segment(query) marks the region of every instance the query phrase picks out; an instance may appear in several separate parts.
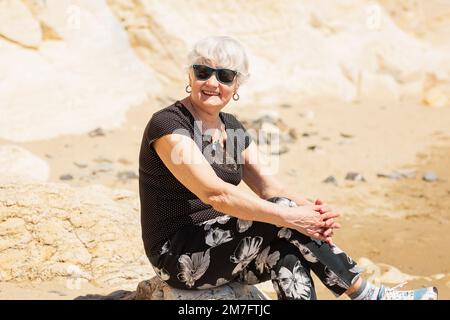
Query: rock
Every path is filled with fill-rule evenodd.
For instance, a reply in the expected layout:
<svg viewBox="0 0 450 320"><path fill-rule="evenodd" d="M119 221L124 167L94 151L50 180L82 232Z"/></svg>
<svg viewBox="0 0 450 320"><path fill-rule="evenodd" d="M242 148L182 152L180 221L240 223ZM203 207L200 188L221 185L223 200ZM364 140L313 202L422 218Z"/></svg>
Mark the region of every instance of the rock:
<svg viewBox="0 0 450 320"><path fill-rule="evenodd" d="M304 137L308 137L318 135L318 132L305 132L301 135Z"/></svg>
<svg viewBox="0 0 450 320"><path fill-rule="evenodd" d="M118 162L124 165L131 165L132 163L133 162L125 158L120 158L119 157Z"/></svg>
<svg viewBox="0 0 450 320"><path fill-rule="evenodd" d="M289 152L289 148L287 144L295 142L298 138L295 128L289 128L284 121L275 114L271 113L268 113L250 122L248 121L243 121L244 124L254 140L259 144L260 151L266 154L279 155Z"/></svg>
<svg viewBox="0 0 450 320"><path fill-rule="evenodd" d="M385 174L387 173L378 173L377 176L378 177L386 178L395 180L407 178L415 178L416 174L416 170L412 169L410 170L404 169L406 170L396 170L391 173Z"/></svg>
<svg viewBox="0 0 450 320"><path fill-rule="evenodd" d="M134 292L129 291L125 290L117 290L105 296L104 295L94 294L90 294L83 296L76 297L74 300L135 300L135 297L136 293Z"/></svg>
<svg viewBox="0 0 450 320"><path fill-rule="evenodd" d="M425 172L422 178L424 181L429 182L434 182L438 180L438 177L436 175L433 171L429 171Z"/></svg>
<svg viewBox="0 0 450 320"><path fill-rule="evenodd" d="M450 105L450 101L448 96L444 93L444 91L437 87L433 87L425 91L423 98L423 102L427 105L433 107L442 107Z"/></svg>
<svg viewBox="0 0 450 320"><path fill-rule="evenodd" d="M366 182L366 180L360 173L354 172L348 172L345 177L345 180L355 181L359 181Z"/></svg>
<svg viewBox="0 0 450 320"><path fill-rule="evenodd" d="M79 168L83 169L88 167L88 165L84 163L81 163L73 162L74 165Z"/></svg>
<svg viewBox="0 0 450 320"><path fill-rule="evenodd" d="M353 135L351 134L341 132L340 135L341 137L346 138L353 138Z"/></svg>
<svg viewBox="0 0 450 320"><path fill-rule="evenodd" d="M99 164L95 166L94 170L92 172L93 175L95 175L98 173L112 172L114 167L112 163L104 162L103 163L99 163Z"/></svg>
<svg viewBox="0 0 450 320"><path fill-rule="evenodd" d="M138 196L127 190L115 190L98 185L81 188L75 188L63 183L27 183L16 180L13 184L2 182L0 190L0 281L45 281L63 277L74 282L93 281L104 286L136 286L138 282L151 277L155 274L145 256L141 237Z"/></svg>
<svg viewBox="0 0 450 320"><path fill-rule="evenodd" d="M133 179L137 179L140 177L133 171L121 171L119 172L118 172L117 176L119 180L126 180Z"/></svg>
<svg viewBox="0 0 450 320"><path fill-rule="evenodd" d="M58 178L63 181L73 180L73 176L70 174L65 174L63 175L62 175Z"/></svg>
<svg viewBox="0 0 450 320"><path fill-rule="evenodd" d="M104 130L101 128L96 128L96 129L89 132L88 135L90 137L104 136L105 134Z"/></svg>
<svg viewBox="0 0 450 320"><path fill-rule="evenodd" d="M447 90L450 74L448 35L450 5L445 1L406 5L404 2L363 0L329 4L308 2L297 3L289 1L260 3L240 0L237 6L230 7L221 2L203 1L195 14L185 14L191 12L190 4L181 0L172 2L144 1L137 6L135 0L85 1L61 1L1 0L0 5L0 67L3 85L0 91L0 137L18 141L50 138L60 134L85 133L98 127L109 128L121 125L129 108L146 100L152 94L164 97L163 103L167 105L175 99L166 92L167 85L184 88L186 79L185 56L194 41L202 37L202 30L208 29L210 34L231 34L242 41L250 57L251 78L242 88L241 103L248 104L280 106L279 110L286 110L289 97L297 96L352 101L395 100L411 95L415 101L437 106L447 105L450 98ZM428 75L434 75L438 81L430 86L425 83ZM314 112L304 110L305 118L314 119ZM74 125L75 118L83 118ZM226 27L220 21L229 21ZM266 30L279 30L269 34Z"/></svg>
<svg viewBox="0 0 450 320"><path fill-rule="evenodd" d="M148 280L140 282L137 288L136 293L134 298L137 300L269 300L268 296L254 286L241 284L236 282L234 282L210 289L194 290L184 290L172 288L163 282L158 277L154 277Z"/></svg>
<svg viewBox="0 0 450 320"><path fill-rule="evenodd" d="M329 176L321 182L326 183L331 183L335 185L337 185L337 181L335 177L331 175L332 176Z"/></svg>
<svg viewBox="0 0 450 320"><path fill-rule="evenodd" d="M0 90L0 137L12 141L26 141L51 138L63 134L77 134L86 133L98 127L111 128L120 126L125 119L126 113L130 107L147 101L150 95L157 92L161 87L152 69L146 68L133 52L126 33L112 13L105 1L94 2L78 1L37 1L1 0L0 5L0 75L2 86ZM8 85L4 85L4 79L8 79ZM34 11L31 15L29 7Z"/></svg>
<svg viewBox="0 0 450 320"><path fill-rule="evenodd" d="M402 272L398 269L392 266L385 264L372 262L369 258L361 257L358 261L358 266L364 270L364 275L366 279L377 285L382 284L399 284L408 281L416 280L421 279L426 277L410 275Z"/></svg>
<svg viewBox="0 0 450 320"><path fill-rule="evenodd" d="M40 24L33 16L25 4L20 1L12 0L2 0L0 3L0 36L19 44L26 48L37 48L41 41L42 36Z"/></svg>
<svg viewBox="0 0 450 320"><path fill-rule="evenodd" d="M383 102L388 101L398 101L400 98L400 88L398 83L392 75L388 74L375 74L370 72L363 71L361 75L359 95L359 100L367 100L369 99L373 101Z"/></svg>
<svg viewBox="0 0 450 320"><path fill-rule="evenodd" d="M15 145L0 145L0 176L6 176L43 181L49 180L50 168L46 161L36 156L27 150Z"/></svg>

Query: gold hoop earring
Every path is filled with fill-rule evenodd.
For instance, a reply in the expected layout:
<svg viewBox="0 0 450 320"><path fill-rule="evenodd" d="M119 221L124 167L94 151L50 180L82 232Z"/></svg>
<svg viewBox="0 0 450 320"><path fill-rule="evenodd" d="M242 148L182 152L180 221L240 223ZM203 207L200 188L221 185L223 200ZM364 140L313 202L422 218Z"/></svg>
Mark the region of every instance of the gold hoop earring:
<svg viewBox="0 0 450 320"><path fill-rule="evenodd" d="M185 90L187 93L191 93L192 91L191 85L190 84L186 86ZM191 88L190 90L188 89Z"/></svg>
<svg viewBox="0 0 450 320"><path fill-rule="evenodd" d="M234 101L238 101L240 97L238 93L236 93L238 92L234 93L232 97Z"/></svg>

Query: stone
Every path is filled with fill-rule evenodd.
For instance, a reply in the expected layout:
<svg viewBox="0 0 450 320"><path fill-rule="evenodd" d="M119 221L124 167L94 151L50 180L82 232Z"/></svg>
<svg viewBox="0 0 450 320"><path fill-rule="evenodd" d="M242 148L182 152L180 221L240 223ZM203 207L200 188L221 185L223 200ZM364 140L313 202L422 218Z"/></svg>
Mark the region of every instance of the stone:
<svg viewBox="0 0 450 320"><path fill-rule="evenodd" d="M6 176L42 181L48 180L50 173L50 168L47 162L33 154L31 152L16 145L0 145L0 176Z"/></svg>
<svg viewBox="0 0 450 320"><path fill-rule="evenodd" d="M386 178L395 180L409 178L415 178L416 174L416 170L412 169L411 170L405 169L403 170L396 170L391 173L377 173L377 177Z"/></svg>
<svg viewBox="0 0 450 320"><path fill-rule="evenodd" d="M336 185L337 185L337 179L333 176L331 175L329 176L321 182L326 183L330 183Z"/></svg>
<svg viewBox="0 0 450 320"><path fill-rule="evenodd" d="M366 182L366 180L360 173L356 172L348 172L345 177L345 180L355 181L359 181Z"/></svg>
<svg viewBox="0 0 450 320"><path fill-rule="evenodd" d="M14 0L2 0L0 3L0 36L1 36L15 43L18 43L26 48L37 48L41 42L42 34L39 21L35 20L32 14L25 4L20 1Z"/></svg>
<svg viewBox="0 0 450 320"><path fill-rule="evenodd" d="M202 30L207 28L211 34L230 34L242 40L249 54L251 63L251 76L242 90L241 101L245 104L284 105L290 102L279 99L298 93L305 97L332 97L346 101L387 99L397 101L406 90L416 92L413 100L420 103L422 86L427 72L439 72L443 78L449 79L448 19L444 18L450 7L446 1L435 2L415 1L407 5L402 2L369 0L338 2L332 4L301 2L272 2L262 5L256 2L237 0L236 6L230 7L222 3L200 0L198 11L192 15L189 3L177 2L177 9L173 10L173 3L146 2L140 6L133 5L133 0L109 1L109 5L129 34L133 47L137 53L151 68L157 70L163 78L171 77L173 82L184 83L184 74L175 72L188 49L196 39L203 37ZM219 21L230 21L225 27ZM397 22L407 16L409 21ZM280 72L284 77L272 77ZM173 49L168 54L166 47ZM427 23L421 24L425 16ZM267 30L278 30L269 34ZM421 6L426 6L426 14ZM212 17L209 12L217 13ZM412 83L415 89L410 89Z"/></svg>
<svg viewBox="0 0 450 320"><path fill-rule="evenodd" d="M96 129L89 132L88 135L90 137L104 136L105 134L104 130L101 128L96 128Z"/></svg>
<svg viewBox="0 0 450 320"><path fill-rule="evenodd" d="M126 113L130 107L146 102L150 96L160 90L161 86L152 70L146 67L132 51L126 32L112 14L106 1L45 1L45 5L37 5L38 1L1 0L0 5L0 71L1 84L0 95L0 138L18 142L50 138L63 134L79 134L86 133L99 127L105 129L118 127L125 121ZM27 5L34 11L32 15ZM8 79L7 85L2 79Z"/></svg>
<svg viewBox="0 0 450 320"><path fill-rule="evenodd" d="M438 177L436 175L433 171L429 171L425 172L422 178L424 181L429 182L434 182L438 180Z"/></svg>
<svg viewBox="0 0 450 320"><path fill-rule="evenodd" d="M132 191L113 189L98 185L83 187L72 187L64 183L29 182L20 180L15 182L2 181L0 191L0 249L1 281L21 282L26 281L48 281L61 277L74 282L95 280L98 284L111 287L135 286L141 281L152 277L154 272L145 255L141 237L138 196Z"/></svg>
<svg viewBox="0 0 450 320"><path fill-rule="evenodd" d="M134 299L139 300L270 300L270 298L256 287L251 285L246 285L234 282L210 289L192 290L185 290L172 288L155 276L149 280L140 282L137 288Z"/></svg>
<svg viewBox="0 0 450 320"><path fill-rule="evenodd" d="M120 180L124 181L132 179L137 179L140 177L133 171L121 171L117 173L117 178Z"/></svg>
<svg viewBox="0 0 450 320"><path fill-rule="evenodd" d="M73 180L73 176L70 174L63 174L65 175L61 175L59 179L63 181L72 180Z"/></svg>
<svg viewBox="0 0 450 320"><path fill-rule="evenodd" d="M77 167L81 169L87 168L88 166L88 164L84 163L73 162L73 164Z"/></svg>
<svg viewBox="0 0 450 320"><path fill-rule="evenodd" d="M450 100L448 96L444 93L444 91L437 87L433 87L425 91L423 98L423 102L427 105L433 107L442 107L450 105Z"/></svg>

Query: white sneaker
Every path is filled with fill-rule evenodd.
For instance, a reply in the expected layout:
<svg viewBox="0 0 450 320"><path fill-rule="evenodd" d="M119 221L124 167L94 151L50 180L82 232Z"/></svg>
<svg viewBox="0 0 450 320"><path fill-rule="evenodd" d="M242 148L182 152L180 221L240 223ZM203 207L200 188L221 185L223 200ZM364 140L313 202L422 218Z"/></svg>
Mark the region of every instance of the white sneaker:
<svg viewBox="0 0 450 320"><path fill-rule="evenodd" d="M436 287L431 287L415 289L416 290L402 291L396 290L396 288L387 288L381 285L378 295L378 300L437 300L438 296L438 291Z"/></svg>

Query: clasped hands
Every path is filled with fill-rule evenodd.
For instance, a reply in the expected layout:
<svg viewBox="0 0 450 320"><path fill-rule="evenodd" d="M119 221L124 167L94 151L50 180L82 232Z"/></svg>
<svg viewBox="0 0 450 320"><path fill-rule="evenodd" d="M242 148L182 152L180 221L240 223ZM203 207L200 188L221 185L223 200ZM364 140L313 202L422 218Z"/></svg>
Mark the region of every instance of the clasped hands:
<svg viewBox="0 0 450 320"><path fill-rule="evenodd" d="M294 229L314 239L323 241L333 245L332 237L334 233L334 229L339 229L341 226L334 220L340 215L332 209L321 200L317 199L314 203L310 202L306 204L300 205L297 207L291 207L286 213L285 220L287 223L287 227Z"/></svg>
<svg viewBox="0 0 450 320"><path fill-rule="evenodd" d="M342 226L338 223L334 219L340 216L340 214L333 211L330 207L323 203L321 199L316 199L314 205L314 210L320 214L322 218L323 224L322 230L314 234L318 239L326 242L333 246L332 236L334 235L334 229L338 229Z"/></svg>

